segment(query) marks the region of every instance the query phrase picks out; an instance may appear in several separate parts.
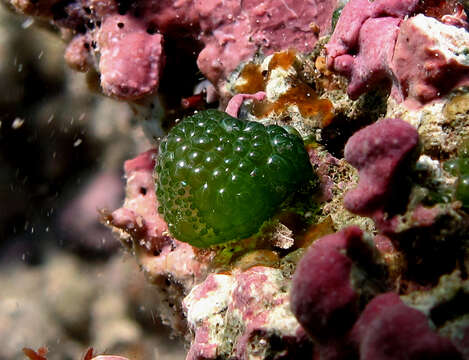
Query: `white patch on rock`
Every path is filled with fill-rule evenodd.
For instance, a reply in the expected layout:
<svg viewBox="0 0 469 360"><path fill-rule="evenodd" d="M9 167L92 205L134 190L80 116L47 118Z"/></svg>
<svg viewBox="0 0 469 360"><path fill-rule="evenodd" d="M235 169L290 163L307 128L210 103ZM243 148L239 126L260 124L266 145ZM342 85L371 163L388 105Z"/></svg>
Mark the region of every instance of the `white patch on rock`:
<svg viewBox="0 0 469 360"><path fill-rule="evenodd" d="M199 288L205 284L203 283L193 288L183 301L183 306L186 312L188 321L192 327L200 322L222 312L228 306L235 283L234 279L232 276L220 274L214 274L213 279L217 285L216 289L208 292L203 298L198 298Z"/></svg>
<svg viewBox="0 0 469 360"><path fill-rule="evenodd" d="M291 87L291 78L296 78L298 74L294 67L291 66L285 69L280 66L278 66L270 71L269 78L265 88L267 100L274 102L283 94L287 92ZM261 65L261 71L268 71L270 62L274 55L269 55L271 56L266 57Z"/></svg>
<svg viewBox="0 0 469 360"><path fill-rule="evenodd" d="M422 13L408 20L413 23L413 25L435 41L435 45L429 49L440 52L445 56L447 63L454 61L464 66L469 66L469 32L464 29L442 23L434 18L425 16Z"/></svg>

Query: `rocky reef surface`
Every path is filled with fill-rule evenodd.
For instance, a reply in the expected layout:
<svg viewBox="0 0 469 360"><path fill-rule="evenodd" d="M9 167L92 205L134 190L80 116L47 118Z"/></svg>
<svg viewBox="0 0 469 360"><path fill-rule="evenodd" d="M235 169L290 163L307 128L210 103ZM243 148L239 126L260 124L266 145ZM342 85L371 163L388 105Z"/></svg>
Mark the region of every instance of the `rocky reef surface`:
<svg viewBox="0 0 469 360"><path fill-rule="evenodd" d="M73 68L85 72L91 83L107 95L128 102L151 142L147 150L124 164L127 197L118 210L101 212L102 221L109 226L136 260L154 291L154 305L159 317L190 344L186 359L469 359L469 82L469 31L467 2L430 0L270 1L96 1L92 0L58 1L10 0L9 4L27 15L54 24L69 43L64 56ZM315 176L282 204L275 215L250 237L200 249L173 236L159 209L154 167L163 148L158 148L162 136L186 115L216 107L239 119L280 126L302 138ZM102 192L99 177L84 192L94 199ZM79 202L70 205L70 213L90 211ZM198 176L201 167L188 168L190 177ZM64 212L63 221L67 228L70 215ZM179 149L182 154L187 146L181 142ZM220 139L220 146L232 146Z"/></svg>

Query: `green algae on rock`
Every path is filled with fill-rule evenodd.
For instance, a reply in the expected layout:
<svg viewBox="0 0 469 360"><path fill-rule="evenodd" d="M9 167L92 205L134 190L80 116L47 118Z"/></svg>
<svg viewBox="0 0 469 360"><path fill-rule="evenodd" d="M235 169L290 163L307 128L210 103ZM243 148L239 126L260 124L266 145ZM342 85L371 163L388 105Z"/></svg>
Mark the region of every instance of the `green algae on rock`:
<svg viewBox="0 0 469 360"><path fill-rule="evenodd" d="M458 156L446 161L443 166L446 171L452 175L458 178L456 186L455 196L457 200L461 201L463 208L469 209L469 139L465 139L459 147Z"/></svg>
<svg viewBox="0 0 469 360"><path fill-rule="evenodd" d="M300 138L289 133L280 126L272 125L266 127L256 122L242 121L216 110L206 110L187 118L173 128L160 144L159 155L155 168L156 193L161 205L158 210L163 215L171 233L177 239L198 247L205 247L247 237L256 233L264 222L271 217L286 198L314 176L308 155Z"/></svg>

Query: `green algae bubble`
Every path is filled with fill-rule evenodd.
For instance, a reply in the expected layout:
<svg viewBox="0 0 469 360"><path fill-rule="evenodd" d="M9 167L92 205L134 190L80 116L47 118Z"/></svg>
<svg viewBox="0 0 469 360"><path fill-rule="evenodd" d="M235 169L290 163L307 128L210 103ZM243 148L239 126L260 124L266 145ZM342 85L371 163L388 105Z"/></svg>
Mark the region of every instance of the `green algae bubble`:
<svg viewBox="0 0 469 360"><path fill-rule="evenodd" d="M157 196L161 205L158 209L168 224L171 234L177 239L198 247L205 247L248 237L256 233L264 222L272 217L285 199L302 185L315 177L302 141L298 136L289 133L280 126L271 125L266 127L257 122L241 121L217 110L205 110L185 119L174 127L160 144L159 155L155 168ZM179 185L176 189L173 185L176 176Z"/></svg>
<svg viewBox="0 0 469 360"><path fill-rule="evenodd" d="M458 157L451 159L446 161L443 165L444 170L454 176L457 176L458 178L456 186L455 196L457 200L461 201L463 207L467 211L469 208L469 139L465 139L459 148L458 153Z"/></svg>
<svg viewBox="0 0 469 360"><path fill-rule="evenodd" d="M456 192L456 197L461 201L464 208L469 208L469 174L465 174L467 175L460 176L458 180L458 184Z"/></svg>
<svg viewBox="0 0 469 360"><path fill-rule="evenodd" d="M455 159L448 160L444 162L443 166L444 170L451 174L451 175L455 176L459 175L459 158L455 158Z"/></svg>

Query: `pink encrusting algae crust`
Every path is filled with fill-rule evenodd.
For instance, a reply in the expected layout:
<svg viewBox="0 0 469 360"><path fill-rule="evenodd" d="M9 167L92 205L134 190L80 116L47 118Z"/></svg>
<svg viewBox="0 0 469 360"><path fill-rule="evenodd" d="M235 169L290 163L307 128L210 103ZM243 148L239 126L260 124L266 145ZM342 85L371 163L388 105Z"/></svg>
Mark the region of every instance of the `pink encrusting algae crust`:
<svg viewBox="0 0 469 360"><path fill-rule="evenodd" d="M310 52L321 35L327 34L331 26L331 17L336 5L337 0L316 0L307 2L291 0L244 1L234 0L222 1L207 1L185 0L175 2L146 0L132 3L90 0L76 0L62 4L54 2L48 3L24 0L12 0L13 5L25 13L54 19L59 27L70 28L78 32L66 53L66 59L73 68L83 70L97 65L101 74L101 83L104 93L123 99L136 99L157 91L165 60L165 42L173 42L171 46L183 50L176 56L184 56L193 52L198 54L197 65L205 77L215 84L223 80L242 62L251 59L258 50L267 55L276 51L292 47L301 52Z"/></svg>
<svg viewBox="0 0 469 360"><path fill-rule="evenodd" d="M396 293L386 293L377 296L367 305L351 332L351 340L360 351L360 359L367 360L377 359L384 360L389 360L401 358L412 359L464 359L449 339L438 335L430 326L427 318L423 313L404 304Z"/></svg>
<svg viewBox="0 0 469 360"><path fill-rule="evenodd" d="M396 42L392 65L392 71L395 75L399 84L393 88L394 96L402 100L409 99L414 100L414 104L408 101L410 106L420 103L426 103L448 93L451 89L469 85L469 61L465 60L458 52L459 46L467 46L469 42L468 32L464 29L441 23L435 19L420 14L402 22Z"/></svg>
<svg viewBox="0 0 469 360"><path fill-rule="evenodd" d="M397 1L393 0L378 0L371 2L367 0L351 0L345 5L334 32L329 42L326 46L328 67L349 78L348 94L353 99L381 85L392 87L392 94L399 101L407 101L409 107L416 107L437 99L454 88L469 84L469 62L453 49L463 47L469 40L469 36L464 27L468 28L467 17L460 4L440 9L449 12L436 19L417 13L427 10L420 0ZM460 26L460 29L452 25Z"/></svg>
<svg viewBox="0 0 469 360"><path fill-rule="evenodd" d="M282 353L287 358L311 357L311 344L308 340L307 336L289 309L288 277L284 277L279 269L261 266L255 266L243 271L235 270L230 274L210 274L202 284L195 287L184 300L184 309L187 315L190 328L196 333L187 357L188 360L231 358L235 359L268 358L268 354Z"/></svg>
<svg viewBox="0 0 469 360"><path fill-rule="evenodd" d="M339 336L344 332L343 328L349 327L355 319L358 308L358 295L350 281L351 270L354 262L344 253L351 242L361 238L362 232L358 227L351 227L339 233L323 237L312 245L299 263L292 282L292 309L299 321L311 335L317 338Z"/></svg>
<svg viewBox="0 0 469 360"><path fill-rule="evenodd" d="M418 145L418 133L413 126L399 119L383 119L355 133L348 141L345 147L344 154L345 159L359 171L360 180L356 189L347 193L344 202L345 207L352 212L362 215L372 216L377 212L384 212L387 205L394 202L393 195L395 188L395 181L400 176L399 171L405 170L405 166L411 155ZM405 191L405 187L400 190Z"/></svg>
<svg viewBox="0 0 469 360"><path fill-rule="evenodd" d="M381 264L381 260L376 250L372 244L364 240L362 230L355 226L350 226L337 233L325 236L315 241L299 262L292 281L291 300L292 310L301 324L309 334L324 346L334 340L340 340L352 326L361 311L361 305L387 285L384 279L385 271ZM367 280L357 280L366 276ZM374 282L380 285L375 287Z"/></svg>
<svg viewBox="0 0 469 360"><path fill-rule="evenodd" d="M112 221L113 225L122 228L128 228L134 231L140 230L145 240L145 245L149 251L154 251L161 248L167 241L164 234L167 230L167 225L159 215L155 206L157 202L156 196L153 191L154 187L152 173L155 160L153 158L156 154L156 150L150 150L141 154L136 158L125 162L124 167L127 179L126 198L126 202L123 207L114 211ZM134 230L134 224L138 225Z"/></svg>
<svg viewBox="0 0 469 360"><path fill-rule="evenodd" d="M162 69L164 65L163 44L163 36L159 34L149 34L144 26L139 20L120 15L108 16L102 24L101 29L96 37L97 45L100 50L99 70L101 74L101 85L105 93L128 99L133 99L152 92L158 86Z"/></svg>

